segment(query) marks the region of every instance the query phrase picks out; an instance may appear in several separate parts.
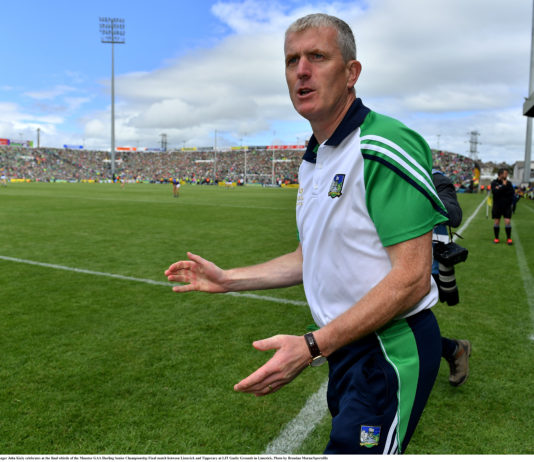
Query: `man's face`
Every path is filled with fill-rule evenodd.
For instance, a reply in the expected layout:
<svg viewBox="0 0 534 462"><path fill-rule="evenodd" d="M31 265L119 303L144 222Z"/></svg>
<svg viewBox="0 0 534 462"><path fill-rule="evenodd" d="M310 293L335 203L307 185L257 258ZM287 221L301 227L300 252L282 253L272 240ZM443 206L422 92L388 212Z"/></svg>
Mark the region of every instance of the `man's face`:
<svg viewBox="0 0 534 462"><path fill-rule="evenodd" d="M352 94L350 90L357 81L361 68L359 61L351 61L345 63L338 45L336 29L329 27L321 27L288 34L285 43L285 53L286 79L291 100L297 112L311 122L329 123L334 120L339 113L346 105Z"/></svg>
<svg viewBox="0 0 534 462"><path fill-rule="evenodd" d="M508 172L509 171L505 170L501 173L501 178L499 179L503 180L506 180L508 176Z"/></svg>

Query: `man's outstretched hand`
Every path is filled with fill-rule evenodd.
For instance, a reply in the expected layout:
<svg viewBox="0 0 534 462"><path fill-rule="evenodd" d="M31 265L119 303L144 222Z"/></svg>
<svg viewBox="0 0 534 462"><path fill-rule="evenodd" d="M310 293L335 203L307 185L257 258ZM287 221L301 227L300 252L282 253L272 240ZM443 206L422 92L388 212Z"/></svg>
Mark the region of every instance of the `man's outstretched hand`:
<svg viewBox="0 0 534 462"><path fill-rule="evenodd" d="M224 271L213 263L189 252L187 254L189 260L181 261L174 263L164 272L170 282L187 283L173 287L173 291L179 293L193 291L211 292L214 293L227 292L228 290L225 286L225 275Z"/></svg>
<svg viewBox="0 0 534 462"><path fill-rule="evenodd" d="M310 353L303 336L278 335L264 340L255 341L253 345L257 350L264 351L275 349L277 350L271 359L253 373L234 386L234 390L240 392L251 393L257 396L262 396L276 391L285 385L290 382L308 366L310 359Z"/></svg>
<svg viewBox="0 0 534 462"><path fill-rule="evenodd" d="M173 291L179 293L194 291L217 293L233 290L255 290L287 286L302 282L302 253L300 246L296 251L265 263L248 268L229 270L223 270L213 263L189 252L187 254L189 260L179 261L171 265L165 272L169 281L184 284L174 286ZM259 397L276 391L294 379L303 369L307 367L311 358L305 339L300 336L279 335L266 339L257 341L252 344L259 351L277 350L271 359L249 376L234 386L235 391L254 394Z"/></svg>

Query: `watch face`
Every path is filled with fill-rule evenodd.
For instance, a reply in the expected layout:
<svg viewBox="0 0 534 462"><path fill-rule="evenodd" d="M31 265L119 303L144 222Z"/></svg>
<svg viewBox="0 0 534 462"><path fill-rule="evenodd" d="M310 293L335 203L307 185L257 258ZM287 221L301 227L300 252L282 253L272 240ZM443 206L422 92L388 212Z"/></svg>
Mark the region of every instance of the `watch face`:
<svg viewBox="0 0 534 462"><path fill-rule="evenodd" d="M315 367L319 366L323 364L327 361L327 358L322 356L318 356L314 358L313 358L310 364L310 366Z"/></svg>

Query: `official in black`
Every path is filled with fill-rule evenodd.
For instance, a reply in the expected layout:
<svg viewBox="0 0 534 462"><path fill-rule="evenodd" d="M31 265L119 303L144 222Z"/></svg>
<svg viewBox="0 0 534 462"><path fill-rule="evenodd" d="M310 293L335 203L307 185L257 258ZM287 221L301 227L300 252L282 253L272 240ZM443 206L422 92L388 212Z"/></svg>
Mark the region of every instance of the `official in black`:
<svg viewBox="0 0 534 462"><path fill-rule="evenodd" d="M492 181L491 186L493 197L492 217L494 220L494 243L499 243L500 221L501 217L504 217L507 240L507 245L512 245L511 232L511 224L512 208L514 197L514 189L512 184L508 179L508 170L502 167L498 172L498 178Z"/></svg>

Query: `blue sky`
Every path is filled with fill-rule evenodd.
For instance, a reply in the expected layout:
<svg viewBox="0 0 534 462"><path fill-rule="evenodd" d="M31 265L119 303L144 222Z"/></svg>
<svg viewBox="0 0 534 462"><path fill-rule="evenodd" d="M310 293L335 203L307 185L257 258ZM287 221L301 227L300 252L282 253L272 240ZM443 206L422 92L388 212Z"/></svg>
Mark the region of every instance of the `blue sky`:
<svg viewBox="0 0 534 462"><path fill-rule="evenodd" d="M484 160L513 162L524 157L525 118L521 114L522 102L527 93L532 9L531 1L470 0L369 0L365 2L270 2L257 0L227 1L116 0L83 2L59 0L40 1L24 0L2 4L1 76L0 81L0 138L36 139L36 129L41 128L41 145L83 144L91 149L109 149L110 113L110 46L100 43L99 16L124 17L126 24L126 43L115 47L117 145L158 147L161 133L167 133L170 146L213 146L215 130L219 147L243 144L302 143L311 134L308 123L295 113L289 101L283 75L283 32L291 21L304 14L320 11L340 16L350 24L355 33L363 72L356 91L372 109L398 118L424 135L431 146L467 154L469 130L480 131L479 156Z"/></svg>
<svg viewBox="0 0 534 462"><path fill-rule="evenodd" d="M83 140L83 128L76 125L80 110L89 112L105 108L110 102L109 83L111 68L111 45L102 44L99 29L99 16L122 17L126 23L126 44L115 47L115 67L116 77L126 73L156 70L168 61L198 48L210 47L228 33L228 28L209 13L213 2L201 0L190 2L154 0L150 1L96 0L89 2L62 0L39 1L23 0L19 2L5 2L2 6L3 23L2 28L4 38L0 44L1 55L4 62L0 90L0 101L20 104L25 113L34 114L36 123L44 116L64 115L67 120L61 125L66 135L79 133ZM16 133L1 133L0 137L13 136L23 132L26 137L35 135L21 126ZM45 133L42 142L47 142Z"/></svg>
<svg viewBox="0 0 534 462"><path fill-rule="evenodd" d="M197 47L209 47L230 31L209 12L214 2L201 0L190 2L155 0L150 1L116 0L83 2L67 0L51 0L47 2L23 0L18 2L5 2L2 6L2 54L10 65L2 70L3 79L6 84L45 88L59 83L70 84L69 73L84 75L87 79L108 78L109 70L109 46L100 43L99 16L123 17L126 21L127 33L127 46L117 49L117 72L147 71L156 69L168 60L181 55Z"/></svg>

